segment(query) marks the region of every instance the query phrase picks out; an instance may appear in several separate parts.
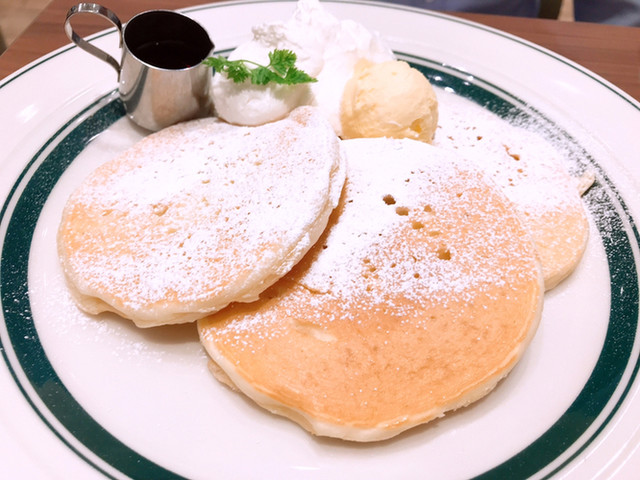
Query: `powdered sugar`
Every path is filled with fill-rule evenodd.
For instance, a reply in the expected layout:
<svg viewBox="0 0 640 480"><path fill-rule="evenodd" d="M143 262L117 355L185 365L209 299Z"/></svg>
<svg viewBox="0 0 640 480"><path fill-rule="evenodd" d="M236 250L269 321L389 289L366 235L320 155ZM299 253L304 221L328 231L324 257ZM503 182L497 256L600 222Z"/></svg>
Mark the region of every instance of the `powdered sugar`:
<svg viewBox="0 0 640 480"><path fill-rule="evenodd" d="M565 153L533 129L533 125L513 125L474 103L459 96L439 90L439 125L434 145L449 150L454 150L476 163L488 173L510 199L524 211L536 214L543 214L555 210L562 210L569 204L579 203L578 181L568 174Z"/></svg>
<svg viewBox="0 0 640 480"><path fill-rule="evenodd" d="M71 197L61 229L61 247L68 257L66 268L71 280L82 294L96 296L129 315L159 315L163 308L186 312L208 311L212 298L217 309L234 300L255 299L254 288L264 281L265 287L276 279L282 264L296 260L309 248L315 239L310 232L318 221L321 232L329 212L336 203L343 178L339 173L340 146L328 123L308 108L305 112L279 123L257 128L235 127L210 119L183 124L145 139L120 158L104 165ZM312 129L315 135L308 135L302 126Z"/></svg>
<svg viewBox="0 0 640 480"><path fill-rule="evenodd" d="M443 307L458 302L482 305L481 298L508 291L515 296L519 295L519 286L538 281L540 272L533 246L521 221L500 189L476 166L454 153L412 140L376 139L356 139L342 142L347 158L347 179L341 201L334 218L323 235L297 268L282 281L273 295L283 304L288 316L303 318L316 327L336 321L359 321L359 309L365 309L375 317L377 312L396 318L399 323L410 322L413 328L428 325L429 317L416 318L416 312L429 311L428 305ZM290 326L278 308L269 308L263 304L246 315L231 315L232 319L217 326L215 330L200 332L211 341L213 335L250 349L249 338L256 337L264 340L286 334Z"/></svg>
<svg viewBox="0 0 640 480"><path fill-rule="evenodd" d="M542 264L546 289L552 288L569 275L578 263L585 249L589 228L585 210L580 197L594 177L590 172L578 172L574 148L567 140L548 131L548 126L536 120L536 116L520 115L507 121L464 98L439 90L440 120L434 144L445 149L457 152L487 173L512 202L524 221L535 243ZM569 167L573 167L573 176L569 174Z"/></svg>
<svg viewBox="0 0 640 480"><path fill-rule="evenodd" d="M343 141L348 161L348 171L344 202L341 206L339 219L321 239L322 247L314 249L314 259L300 281L306 287L314 292L329 293L347 299L353 295L371 295L373 302L390 292L398 293L418 303L427 298L445 302L485 285L500 285L521 267L519 259L532 255L526 239L517 238L522 232L499 193L492 193L482 174L466 166L456 156L419 142L384 139L364 139ZM490 222L497 219L505 221L504 227L496 230ZM485 198L484 204L478 204L479 195ZM534 267L527 275L538 275Z"/></svg>

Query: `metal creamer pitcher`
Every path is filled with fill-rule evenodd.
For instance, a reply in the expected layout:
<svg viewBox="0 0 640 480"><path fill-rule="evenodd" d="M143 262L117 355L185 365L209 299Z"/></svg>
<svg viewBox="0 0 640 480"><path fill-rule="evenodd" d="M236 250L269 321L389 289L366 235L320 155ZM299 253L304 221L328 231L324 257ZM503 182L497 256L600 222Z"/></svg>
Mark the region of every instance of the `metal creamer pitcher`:
<svg viewBox="0 0 640 480"><path fill-rule="evenodd" d="M150 10L134 16L123 26L116 14L107 8L95 3L80 3L69 10L64 24L65 32L72 42L84 50L111 65L118 74L118 88L128 116L137 124L147 129L155 131L178 122L212 114L212 103L210 93L212 69L201 62L212 54L214 45L205 29L193 19L177 12L166 10ZM71 17L82 13L95 14L108 20L119 30L122 58L120 62L75 33L71 25Z"/></svg>

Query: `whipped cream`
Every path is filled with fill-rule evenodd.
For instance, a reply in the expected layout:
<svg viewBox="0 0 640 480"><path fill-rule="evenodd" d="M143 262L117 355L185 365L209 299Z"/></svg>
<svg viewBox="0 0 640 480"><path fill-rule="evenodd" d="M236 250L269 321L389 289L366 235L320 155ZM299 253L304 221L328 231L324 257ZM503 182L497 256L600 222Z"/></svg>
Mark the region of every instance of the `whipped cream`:
<svg viewBox="0 0 640 480"><path fill-rule="evenodd" d="M283 118L297 106L310 105L318 107L330 121L337 134L341 134L339 113L342 94L345 85L353 73L355 65L362 58L375 63L395 59L394 54L383 42L377 33L352 20L340 20L325 11L318 0L299 0L293 15L290 20L257 25L252 28L252 39L241 45L229 55L229 60L246 59L265 65L269 63L268 53L276 49L290 49L298 56L296 66L317 79L316 84L280 85L271 84L264 86L252 85L247 81L238 85L224 75L217 73L213 77L212 93L217 115L227 122L242 125L259 125Z"/></svg>

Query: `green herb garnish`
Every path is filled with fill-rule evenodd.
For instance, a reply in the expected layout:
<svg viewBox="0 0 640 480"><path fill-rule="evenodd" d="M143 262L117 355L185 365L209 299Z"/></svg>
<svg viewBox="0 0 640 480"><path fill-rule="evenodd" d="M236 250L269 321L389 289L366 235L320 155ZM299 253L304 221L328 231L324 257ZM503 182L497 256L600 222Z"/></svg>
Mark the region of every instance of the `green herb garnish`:
<svg viewBox="0 0 640 480"><path fill-rule="evenodd" d="M209 66L211 66L219 73L224 73L235 83L241 83L248 79L254 84L259 85L265 85L271 82L278 84L289 85L316 82L317 80L295 66L297 56L293 51L285 49L276 49L269 53L269 64L265 66L249 60L235 60L231 61L222 56L207 58L204 63Z"/></svg>

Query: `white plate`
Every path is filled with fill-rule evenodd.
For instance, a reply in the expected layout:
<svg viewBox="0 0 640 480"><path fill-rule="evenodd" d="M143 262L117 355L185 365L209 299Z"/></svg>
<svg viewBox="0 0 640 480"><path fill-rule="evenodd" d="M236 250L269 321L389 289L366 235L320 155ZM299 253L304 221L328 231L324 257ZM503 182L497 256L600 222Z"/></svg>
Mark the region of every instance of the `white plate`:
<svg viewBox="0 0 640 480"><path fill-rule="evenodd" d="M640 402L638 312L640 181L640 104L592 73L544 49L504 33L452 17L393 5L358 2L325 2L326 8L340 18L353 18L381 34L398 54L423 69L433 82L504 116L515 113L535 117L547 132L568 146L570 166L594 170L598 180L585 199L593 226L587 254L573 276L547 295L541 327L522 361L491 395L470 407L385 442L361 445L312 437L287 420L270 415L217 383L206 370L206 359L192 325L140 331L111 315L92 319L78 313L68 296L57 261L55 237L61 207L72 188L96 165L142 136L122 115L122 107L113 92L116 72L73 46L63 47L0 82L1 125L0 190L0 288L2 307L0 381L0 472L6 478L290 478L304 476L310 478L565 478L630 477L640 470ZM293 2L228 2L186 10L209 30L219 52L227 51L248 37L251 24L290 17ZM117 33L111 29L95 36L93 42L117 55Z"/></svg>

